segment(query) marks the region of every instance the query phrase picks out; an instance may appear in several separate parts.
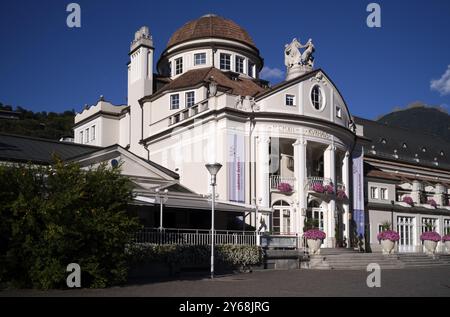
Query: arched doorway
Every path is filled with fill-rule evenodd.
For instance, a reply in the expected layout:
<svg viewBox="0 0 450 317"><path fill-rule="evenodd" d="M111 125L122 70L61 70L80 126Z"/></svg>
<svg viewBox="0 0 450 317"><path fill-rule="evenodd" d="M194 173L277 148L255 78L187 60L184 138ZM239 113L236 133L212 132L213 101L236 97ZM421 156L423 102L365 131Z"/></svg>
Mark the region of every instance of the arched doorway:
<svg viewBox="0 0 450 317"><path fill-rule="evenodd" d="M291 208L290 204L283 200L277 200L273 205L272 226L272 230L274 234L289 234L292 232L291 221Z"/></svg>
<svg viewBox="0 0 450 317"><path fill-rule="evenodd" d="M317 228L323 231L324 231L325 226L324 219L324 213L323 209L320 204L317 200L313 200L308 203L307 213L306 211L305 228L303 228L307 230L313 228Z"/></svg>

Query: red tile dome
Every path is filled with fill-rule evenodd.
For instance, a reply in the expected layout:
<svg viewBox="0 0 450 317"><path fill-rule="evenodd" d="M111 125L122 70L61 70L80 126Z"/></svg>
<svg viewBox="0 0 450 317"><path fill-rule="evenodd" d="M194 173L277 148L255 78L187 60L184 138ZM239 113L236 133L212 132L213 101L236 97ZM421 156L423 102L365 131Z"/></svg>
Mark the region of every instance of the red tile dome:
<svg viewBox="0 0 450 317"><path fill-rule="evenodd" d="M255 44L247 32L247 31L232 21L216 15L209 14L188 22L173 34L168 43L167 47L171 47L178 44L191 40L205 38L212 38L210 37L220 38L238 41L256 48Z"/></svg>

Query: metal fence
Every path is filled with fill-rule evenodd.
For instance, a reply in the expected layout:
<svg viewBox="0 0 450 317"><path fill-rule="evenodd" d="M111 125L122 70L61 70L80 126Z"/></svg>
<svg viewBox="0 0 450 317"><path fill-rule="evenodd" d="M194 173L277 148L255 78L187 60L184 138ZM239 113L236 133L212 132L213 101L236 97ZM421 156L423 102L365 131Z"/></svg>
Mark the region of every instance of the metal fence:
<svg viewBox="0 0 450 317"><path fill-rule="evenodd" d="M135 242L138 243L165 244L196 245L211 245L211 230L193 229L169 229L145 228L135 234ZM221 244L244 245L257 245L259 242L259 237L260 233L253 231L239 231L219 230L215 230L214 244Z"/></svg>

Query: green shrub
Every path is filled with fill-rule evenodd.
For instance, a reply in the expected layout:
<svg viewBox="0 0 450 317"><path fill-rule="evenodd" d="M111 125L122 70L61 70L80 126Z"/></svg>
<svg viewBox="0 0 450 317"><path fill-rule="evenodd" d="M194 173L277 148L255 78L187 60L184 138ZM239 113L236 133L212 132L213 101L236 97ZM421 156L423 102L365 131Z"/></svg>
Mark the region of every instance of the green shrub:
<svg viewBox="0 0 450 317"><path fill-rule="evenodd" d="M146 263L164 263L173 267L181 264L186 265L205 264L209 264L210 258L210 246L206 245L165 245L143 244L134 244L128 249L127 253L129 257L130 265ZM223 264L228 266L239 267L237 266L245 267L261 263L261 252L260 248L256 246L236 245L217 245L215 248L215 258L218 264Z"/></svg>
<svg viewBox="0 0 450 317"><path fill-rule="evenodd" d="M130 243L131 236L139 227L137 219L128 215L126 209L132 197L132 186L129 179L121 175L118 168L111 169L102 164L95 169L83 170L76 164L67 164L57 161L52 167L40 167L29 165L20 165L0 166L0 282L7 282L13 286L20 287L49 288L64 287L67 275L66 268L69 263L77 263L81 266L82 287L102 287L126 281L127 273L127 259L124 251L126 245Z"/></svg>

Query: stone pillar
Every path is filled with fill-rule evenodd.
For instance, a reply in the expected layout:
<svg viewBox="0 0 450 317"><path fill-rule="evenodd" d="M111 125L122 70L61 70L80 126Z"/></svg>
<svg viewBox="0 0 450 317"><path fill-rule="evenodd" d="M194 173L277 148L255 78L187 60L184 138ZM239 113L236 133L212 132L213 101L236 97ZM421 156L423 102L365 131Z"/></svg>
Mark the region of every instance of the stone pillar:
<svg viewBox="0 0 450 317"><path fill-rule="evenodd" d="M444 204L444 194L446 191L445 187L441 184L439 184L439 183L435 185L435 192L434 199L438 205L439 206L443 206Z"/></svg>
<svg viewBox="0 0 450 317"><path fill-rule="evenodd" d="M257 142L257 158L256 162L257 176L256 178L257 182L256 190L257 188L257 195L258 205L264 208L269 208L270 200L270 196L269 173L270 169L269 164L269 154L270 138L267 136L259 136Z"/></svg>
<svg viewBox="0 0 450 317"><path fill-rule="evenodd" d="M416 180L414 180L412 184L412 187L411 196L415 204L420 204L420 196L423 189L423 185L420 181Z"/></svg>
<svg viewBox="0 0 450 317"><path fill-rule="evenodd" d="M326 242L327 247L331 248L335 248L335 222L336 204L335 199L331 199L328 204L327 219L327 230L326 234L327 234ZM326 149L324 155L324 173L325 173L324 177L329 179L335 186L336 184L335 161L335 154L336 148L334 144L330 144Z"/></svg>
<svg viewBox="0 0 450 317"><path fill-rule="evenodd" d="M350 182L350 169L349 171L350 166L349 161L350 153L347 151L345 154L343 161L342 168L342 174L343 184L345 187L345 193L348 199L349 200L350 198L349 194ZM344 237L346 241L347 247L348 249L350 246L350 233L349 210L349 201L347 201L346 201L343 206L344 210L343 220L344 226Z"/></svg>
<svg viewBox="0 0 450 317"><path fill-rule="evenodd" d="M294 171L296 180L295 183L295 189L297 193L298 201L297 215L296 230L299 234L303 233L304 220L306 212L307 204L307 198L305 189L306 181L306 157L307 141L302 138L297 140L293 145L294 149Z"/></svg>

